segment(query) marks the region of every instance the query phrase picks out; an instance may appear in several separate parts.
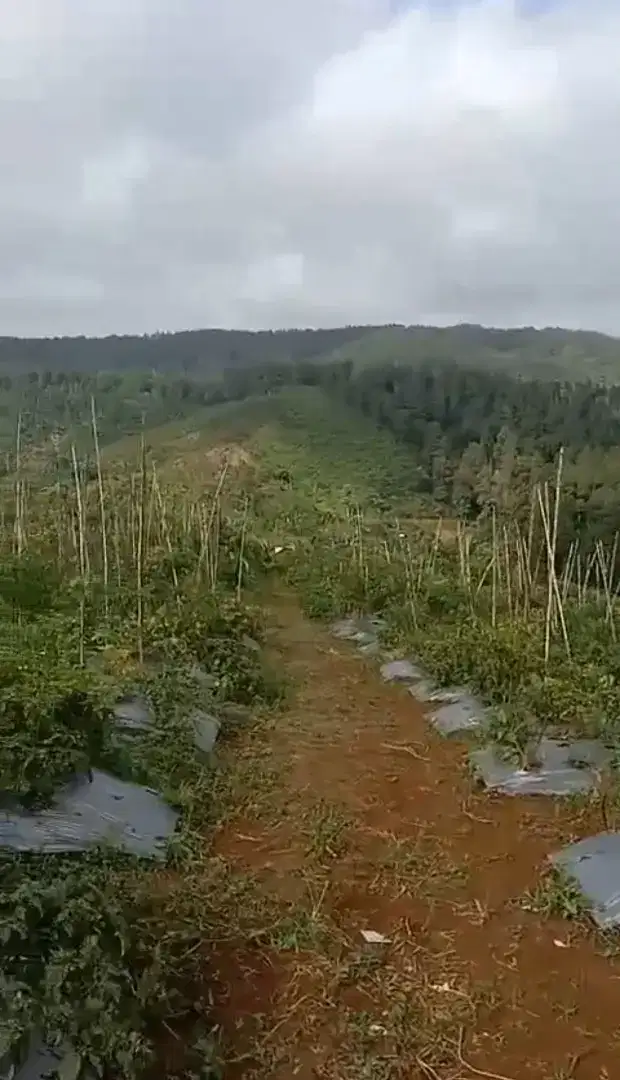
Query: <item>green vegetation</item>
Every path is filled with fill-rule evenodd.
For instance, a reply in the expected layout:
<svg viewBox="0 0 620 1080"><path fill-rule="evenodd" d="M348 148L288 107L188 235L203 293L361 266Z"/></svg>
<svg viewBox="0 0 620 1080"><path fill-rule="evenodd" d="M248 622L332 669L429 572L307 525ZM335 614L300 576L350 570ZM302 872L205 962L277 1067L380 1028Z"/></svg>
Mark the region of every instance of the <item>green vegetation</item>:
<svg viewBox="0 0 620 1080"><path fill-rule="evenodd" d="M413 495L446 513L474 521L487 517L501 490L502 510L523 521L528 514L531 485L550 479L560 447L564 449L564 488L557 550L565 557L574 542L588 552L600 541L611 544L620 523L620 419L620 388L521 379L455 366L411 368L388 364L356 370L349 360L329 363L283 363L226 370L217 380L203 383L134 374L121 379L115 391L106 375L45 387L30 381L27 400L14 402L3 433L5 475L45 472L50 484L55 484L73 442L87 475L96 473L92 436L94 415L102 448L116 440L120 432L147 433L169 420L195 434L221 417L225 426L245 404L232 427L282 425L282 414L288 412L286 444L289 451L297 425L297 442L318 448L322 486L330 486L331 474L323 471L339 454L340 441L345 460L354 454L387 505L395 494ZM377 453L365 454L364 447L370 440ZM383 484L380 474L388 460L388 473ZM327 442L338 453L327 455ZM19 415L18 438L15 431L16 411ZM386 434L381 443L377 428Z"/></svg>
<svg viewBox="0 0 620 1080"><path fill-rule="evenodd" d="M149 374L156 372L200 378L235 369L327 359L351 360L356 367L395 363L413 368L449 364L513 375L580 382L589 379L613 384L620 380L620 344L618 339L590 331L572 331L556 328L535 329L530 327L502 329L463 324L444 328L428 326L349 326L328 330L286 330L257 332L213 329L135 336L111 336L104 338L69 337L50 339L0 338L0 371L6 376L39 376L47 383L61 373L89 375L104 371L124 374L138 371Z"/></svg>
<svg viewBox="0 0 620 1080"><path fill-rule="evenodd" d="M442 513L460 517L470 523L488 521L492 509L518 521L526 530L532 486L552 480L560 448L564 455L563 490L557 552L564 559L574 544L590 553L599 541L611 545L620 523L620 389L581 384L516 380L508 376L454 367L409 369L386 365L355 371L349 361L328 365L291 367L287 372L280 366L226 374L218 392L234 403L258 394L279 395L283 382L301 383L306 392L318 389L343 412L349 410L348 432L356 425L363 439L372 430L372 443L382 458L368 452L364 466L378 473L377 461L389 458L399 444L398 461L408 460L406 495L413 494ZM307 414L302 423L306 441L311 440L315 425ZM377 428L392 436L381 448L376 442ZM316 437L325 445L324 432L334 413L330 408L328 424L318 428ZM384 490L388 500L394 489Z"/></svg>
<svg viewBox="0 0 620 1080"><path fill-rule="evenodd" d="M329 382L334 368L344 368L363 378L367 369L399 368L401 381L407 373L451 368L536 381L582 383L589 381L613 386L620 382L620 341L601 334L552 328L537 330L530 328L503 330L463 325L445 328L423 327L347 327L331 330L296 330L260 332L209 330L125 337L36 339L0 338L0 451L9 450L15 437L15 415L22 413L22 439L28 444L72 428L74 439L81 428L90 428L91 397L97 401L101 442L116 438L119 431L136 431L140 425L153 426L188 415L202 404L243 398L264 388L293 383Z"/></svg>
<svg viewBox="0 0 620 1080"><path fill-rule="evenodd" d="M24 486L17 476L15 503L4 507L0 585L0 782L4 807L43 811L70 777L98 768L160 791L181 813L181 829L171 844L165 876L147 861L104 848L77 854L42 855L2 851L1 919L0 1060L28 1041L30 1032L38 1032L51 1044L72 1044L74 1077L87 1065L99 1076L135 1077L150 1063L154 1046L173 1024L189 1042L175 1075L212 1077L215 1065L204 1049L211 1029L196 989L206 905L190 882L208 871L211 831L218 818L219 768L194 745L192 714L198 709L225 717L250 704L252 713L278 702L283 686L263 659L261 611L248 602L246 583L261 581L269 566L268 552L250 531L239 493L224 512L218 480L196 500L167 489L143 455L122 474L101 469L98 482L85 483L75 468L73 492L59 501ZM155 721L146 733L122 737L111 710L123 693L141 694L150 705Z"/></svg>
<svg viewBox="0 0 620 1080"><path fill-rule="evenodd" d="M292 490L295 504L301 499L349 501L350 506L356 502L380 509L393 506L395 501L411 499L417 491L417 471L410 452L388 431L380 431L372 421L360 416L345 403L329 395L320 387L294 387L274 391L269 395L206 410L203 414L208 435L220 430L249 444L278 479L280 488Z"/></svg>
<svg viewBox="0 0 620 1080"><path fill-rule="evenodd" d="M130 373L136 371L149 374L167 372L176 375L208 375L245 366L257 366L277 362L301 361L325 354L361 337L375 329L371 327L344 327L331 330L311 329L256 332L214 329L145 335L114 335L103 338L70 337L39 339L0 338L0 371L10 377L38 373L44 384L64 373L70 373L70 378L99 372Z"/></svg>
<svg viewBox="0 0 620 1080"><path fill-rule="evenodd" d="M249 821L277 788L278 776L260 756L260 739L249 736L253 760L233 769L196 749L192 716L197 709L223 717L225 737L239 724L274 725L285 685L269 651L261 600L267 581L298 595L307 614L324 620L357 609L384 616L388 644L419 657L439 683L470 686L492 706L491 737L528 769L543 733L596 735L616 752L620 742L620 665L617 657L620 530L620 389L541 380L551 369L574 374L589 349L612 372L610 339L543 331L550 353L543 363L537 331L497 332L464 327L449 331L350 328L319 339L266 335L252 357L241 354L253 335L239 336L238 353L223 372L226 337L220 331L214 362L181 378L163 373L169 361L136 364L124 338L111 374L91 374L91 358L66 375L52 363L38 376L6 375L0 440L6 453L0 495L0 790L8 804L43 810L72 775L97 768L159 791L181 816L164 865L106 849L75 855L1 854L0 1057L36 1031L51 1043L71 1043L79 1062L103 1078L134 1080L151 1067L168 1076L215 1078L218 1058L206 944L215 932L266 941L279 950L302 953L326 939L322 895L310 892L256 912L254 878L231 875L218 859L213 841L219 824L242 807ZM354 827L348 808L321 800L304 813L304 853L318 865L346 856ZM154 716L153 728L130 739L119 735L113 706L125 692L144 696ZM459 879L453 867L392 846L381 859L396 859L424 898L436 883L421 884L420 867L432 865L444 883ZM174 347L172 339L140 339L139 352ZM409 1016L393 1018L399 1039L412 1035ZM573 897L562 906L539 894L537 905L569 911ZM84 358L104 347L84 342Z"/></svg>
<svg viewBox="0 0 620 1080"><path fill-rule="evenodd" d="M565 330L561 328L534 329L530 327L502 329L463 324L444 328L420 326L371 328L361 337L337 347L333 359L351 360L355 368L374 367L387 363L412 368L452 365L516 377L577 382L589 380L616 384L620 377L620 351L617 339L595 332Z"/></svg>
<svg viewBox="0 0 620 1080"><path fill-rule="evenodd" d="M0 449L5 457L0 463L7 472L13 468L16 437L16 423L19 415L19 434L21 445L34 454L37 469L42 459L55 462L58 449L67 449L72 440L84 455L92 452L92 402L95 402L99 437L102 445L117 440L119 432L136 431L161 424L173 418L184 418L205 402L205 385L183 378L132 371L128 372L93 374L66 373L62 372L9 376L0 376Z"/></svg>
<svg viewBox="0 0 620 1080"><path fill-rule="evenodd" d="M620 672L617 655L618 616L607 586L609 567L603 552L598 577L600 588L590 588L577 581L576 564L567 565L562 578L557 578L544 535L547 517L535 519L531 545L515 527L496 522L496 538L467 531L461 523L448 541L410 526L405 534L387 526L381 534L356 522L348 537L315 537L312 562L293 566L289 572L309 614L327 619L352 610L369 611L387 618L389 643L419 658L441 686L469 686L494 708L489 736L504 746L507 755L526 763L529 750L544 735L599 737L614 748L620 745Z"/></svg>

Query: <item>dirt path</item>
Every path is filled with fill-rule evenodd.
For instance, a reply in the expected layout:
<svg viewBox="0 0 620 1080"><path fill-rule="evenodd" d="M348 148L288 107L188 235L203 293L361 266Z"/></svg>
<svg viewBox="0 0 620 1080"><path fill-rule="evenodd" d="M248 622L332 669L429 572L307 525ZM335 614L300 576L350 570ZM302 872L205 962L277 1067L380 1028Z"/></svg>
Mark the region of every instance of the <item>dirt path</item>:
<svg viewBox="0 0 620 1080"><path fill-rule="evenodd" d="M602 828L594 807L579 812L549 800L495 799L473 792L464 764L464 748L433 735L421 709L404 690L383 686L376 666L303 619L291 602L282 602L274 614L273 649L280 654L294 689L288 706L268 731L260 730L231 747L239 762L238 795L244 810L223 824L215 841L219 873L226 881L231 933L213 944L209 962L218 974L217 1013L231 1050L226 1079L314 1080L475 1080L611 1080L620 1073L620 968L611 945L581 925L546 915L555 897L537 886L545 856L560 844ZM360 931L371 929L390 938L386 946L365 946Z"/></svg>

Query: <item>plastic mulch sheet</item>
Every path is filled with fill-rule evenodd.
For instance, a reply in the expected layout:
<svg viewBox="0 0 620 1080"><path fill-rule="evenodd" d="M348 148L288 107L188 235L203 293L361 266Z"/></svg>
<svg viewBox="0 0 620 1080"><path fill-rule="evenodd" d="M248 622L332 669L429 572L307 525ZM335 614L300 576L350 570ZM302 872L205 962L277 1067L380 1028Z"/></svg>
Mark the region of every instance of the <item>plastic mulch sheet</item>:
<svg viewBox="0 0 620 1080"><path fill-rule="evenodd" d="M601 742L593 740L577 740L569 743L543 737L536 751L537 766L524 768L517 764L503 759L498 748L492 745L470 752L470 761L475 773L489 790L494 790L510 795L534 795L563 796L586 792L596 786L596 770L604 766L609 760L609 753Z"/></svg>
<svg viewBox="0 0 620 1080"><path fill-rule="evenodd" d="M117 728L129 732L141 732L147 730L153 726L154 720L146 700L138 695L128 695L120 700L116 705L113 711Z"/></svg>
<svg viewBox="0 0 620 1080"><path fill-rule="evenodd" d="M385 625L384 621L378 617L372 616L351 616L339 620L332 625L331 631L334 636L344 640L350 640L362 645L371 643L377 640L379 634Z"/></svg>
<svg viewBox="0 0 620 1080"><path fill-rule="evenodd" d="M420 666L407 659L401 658L385 662L380 669L382 679L388 683L404 683L415 699L422 703L435 705L430 715L430 721L437 731L446 736L458 733L477 730L484 726L487 716L486 708L465 689L457 688L440 689ZM381 653L378 637L380 631L385 624L380 618L363 616L359 617L350 616L339 620L331 626L332 634L338 638L357 642L359 650L370 657Z"/></svg>
<svg viewBox="0 0 620 1080"><path fill-rule="evenodd" d="M455 689L440 692L445 695L439 707L430 712L430 721L437 731L446 736L471 731L480 730L485 724L487 717L487 711L482 703L465 690ZM436 700L431 696L431 701Z"/></svg>
<svg viewBox="0 0 620 1080"><path fill-rule="evenodd" d="M97 843L110 843L132 854L154 858L165 858L167 840L174 834L179 815L152 790L122 780L95 769L89 777L76 778L56 795L51 806L43 810L31 812L18 808L0 811L0 847L19 852L61 853L82 851Z"/></svg>
<svg viewBox="0 0 620 1080"><path fill-rule="evenodd" d="M410 661L406 659L396 659L383 664L380 670L381 676L385 682L396 683L402 682L408 683L417 681L423 679L424 673L421 668Z"/></svg>
<svg viewBox="0 0 620 1080"><path fill-rule="evenodd" d="M358 618L358 630L361 632L372 632L375 634L379 634L386 626L386 621L379 616L369 615L365 615Z"/></svg>
<svg viewBox="0 0 620 1080"><path fill-rule="evenodd" d="M381 647L379 641L375 638L358 644L358 650L362 655L374 658L380 655L381 651Z"/></svg>
<svg viewBox="0 0 620 1080"><path fill-rule="evenodd" d="M213 750L219 734L221 725L219 719L212 715L202 711L196 711L189 718L195 744L198 749L205 753L209 753Z"/></svg>
<svg viewBox="0 0 620 1080"><path fill-rule="evenodd" d="M440 689L428 678L424 678L418 682L414 683L408 687L408 692L418 701L422 703L427 703L432 700L436 701L440 699L436 696L442 693Z"/></svg>
<svg viewBox="0 0 620 1080"><path fill-rule="evenodd" d="M332 635L343 640L353 640L358 630L357 623L355 619L351 617L348 617L338 620L332 625L331 630Z"/></svg>
<svg viewBox="0 0 620 1080"><path fill-rule="evenodd" d="M421 703L451 704L469 693L464 689L446 688L438 687L430 678L426 677L418 682L408 687L408 692Z"/></svg>
<svg viewBox="0 0 620 1080"><path fill-rule="evenodd" d="M606 832L586 839L566 847L551 857L552 865L576 882L589 908L593 920L603 929L620 926L620 833Z"/></svg>
<svg viewBox="0 0 620 1080"><path fill-rule="evenodd" d="M69 1048L54 1050L44 1046L41 1042L33 1041L27 1051L22 1055L20 1064L14 1064L11 1054L0 1062L0 1080L50 1080L57 1077L70 1080L93 1080L93 1073L89 1070L84 1070L76 1053Z"/></svg>
<svg viewBox="0 0 620 1080"><path fill-rule="evenodd" d="M194 663L187 673L206 690L213 690L217 688L219 681L217 677L211 673L206 671L198 664Z"/></svg>
<svg viewBox="0 0 620 1080"><path fill-rule="evenodd" d="M132 695L124 698L115 706L114 713L117 728L122 735L139 735L151 729L155 723L146 700L138 695ZM189 718L195 746L203 752L208 753L212 751L220 731L221 724L218 718L201 710L196 710Z"/></svg>

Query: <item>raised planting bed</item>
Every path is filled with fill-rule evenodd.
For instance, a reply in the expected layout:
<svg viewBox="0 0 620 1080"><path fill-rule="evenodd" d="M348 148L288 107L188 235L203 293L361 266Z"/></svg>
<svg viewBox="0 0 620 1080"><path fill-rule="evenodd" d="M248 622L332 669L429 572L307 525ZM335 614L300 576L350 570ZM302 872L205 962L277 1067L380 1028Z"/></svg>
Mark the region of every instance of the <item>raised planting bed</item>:
<svg viewBox="0 0 620 1080"><path fill-rule="evenodd" d="M614 928L620 926L620 833L612 832L603 832L568 846L551 856L551 864L577 884L591 916L597 925L604 929Z"/></svg>
<svg viewBox="0 0 620 1080"><path fill-rule="evenodd" d="M527 753L528 766L507 759L499 746L491 745L471 751L469 758L474 774L487 789L509 795L532 795L565 796L587 792L596 786L598 771L608 763L610 754L603 744L596 740L561 741L557 739L544 738Z"/></svg>

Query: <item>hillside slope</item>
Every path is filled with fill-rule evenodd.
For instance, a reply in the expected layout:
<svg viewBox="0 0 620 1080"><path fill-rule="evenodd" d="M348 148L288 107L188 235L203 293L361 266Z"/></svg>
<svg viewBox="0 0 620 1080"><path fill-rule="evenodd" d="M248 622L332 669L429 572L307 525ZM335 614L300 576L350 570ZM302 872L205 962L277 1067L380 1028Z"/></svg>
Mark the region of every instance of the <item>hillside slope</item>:
<svg viewBox="0 0 620 1080"><path fill-rule="evenodd" d="M344 345L373 331L376 327L349 326L333 329L297 329L253 332L240 330L210 329L143 335L114 335L103 338L69 337L42 339L27 339L0 337L0 372L11 375L32 372L79 372L84 373L141 371L172 372L177 374L210 375L222 370L271 362L298 361L314 357Z"/></svg>
<svg viewBox="0 0 620 1080"><path fill-rule="evenodd" d="M271 511L280 517L289 504L329 508L337 513L358 501L378 507L406 502L414 498L418 471L413 453L389 432L381 430L371 421L316 387L299 386L248 399L201 408L187 418L149 430L146 437L148 452L168 480L190 476L197 487L226 461L234 471L245 468L253 478L259 471L262 498L272 502ZM106 447L104 457L110 464L136 459L139 449L139 436L132 434Z"/></svg>
<svg viewBox="0 0 620 1080"><path fill-rule="evenodd" d="M271 331L247 331L210 329L137 336L111 336L104 338L67 337L52 339L23 339L0 337L0 387L8 377L38 372L50 378L62 371L94 375L99 372L163 372L202 378L239 368L340 357L361 366L395 362L407 364L454 362L467 366L542 378L563 378L574 381L589 379L620 382L620 340L599 333L551 328L537 330L532 328L498 329L464 324L445 328L426 326L351 326L329 329L298 329Z"/></svg>
<svg viewBox="0 0 620 1080"><path fill-rule="evenodd" d="M338 347L330 359L351 360L356 368L388 363L394 363L416 367L430 363L442 364L455 363L463 367L543 379L565 379L569 381L601 380L609 384L620 383L620 340L599 333L551 328L539 330L531 328L497 329L467 324L443 328L419 326L381 328Z"/></svg>

